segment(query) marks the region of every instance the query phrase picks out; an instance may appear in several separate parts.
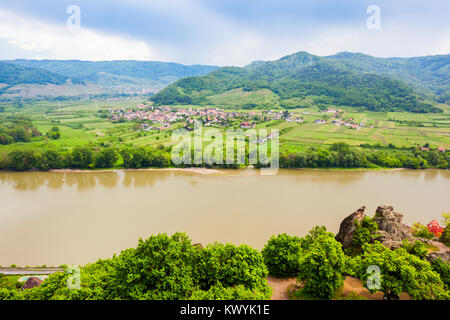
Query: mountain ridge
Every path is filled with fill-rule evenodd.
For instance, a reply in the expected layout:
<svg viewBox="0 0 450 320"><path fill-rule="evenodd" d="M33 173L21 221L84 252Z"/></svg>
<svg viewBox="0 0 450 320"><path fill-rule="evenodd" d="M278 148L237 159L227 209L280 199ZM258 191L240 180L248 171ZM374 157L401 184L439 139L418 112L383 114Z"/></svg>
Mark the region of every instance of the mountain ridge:
<svg viewBox="0 0 450 320"><path fill-rule="evenodd" d="M446 81L450 76L450 55L397 59L399 58L376 58L365 54L344 52L335 55L321 57L301 51L273 61L259 61L251 63L244 67L223 67L204 76L183 78L170 85L156 95L151 99L158 104L211 104L210 97L240 88L245 91L268 89L278 96L281 102L287 99L305 99L309 96L318 104L359 106L369 110L384 111L403 110L417 112L439 112L440 109L424 101L433 100L439 102L450 102L450 84Z"/></svg>

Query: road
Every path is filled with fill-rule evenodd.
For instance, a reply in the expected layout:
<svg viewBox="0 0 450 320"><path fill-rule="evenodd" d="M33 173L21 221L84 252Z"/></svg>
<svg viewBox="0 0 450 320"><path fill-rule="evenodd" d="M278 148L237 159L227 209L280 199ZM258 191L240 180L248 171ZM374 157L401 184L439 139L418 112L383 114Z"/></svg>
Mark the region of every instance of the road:
<svg viewBox="0 0 450 320"><path fill-rule="evenodd" d="M65 270L62 268L55 268L51 267L47 268L19 268L3 267L5 268L0 268L0 274L9 275L48 275L57 272L61 272Z"/></svg>

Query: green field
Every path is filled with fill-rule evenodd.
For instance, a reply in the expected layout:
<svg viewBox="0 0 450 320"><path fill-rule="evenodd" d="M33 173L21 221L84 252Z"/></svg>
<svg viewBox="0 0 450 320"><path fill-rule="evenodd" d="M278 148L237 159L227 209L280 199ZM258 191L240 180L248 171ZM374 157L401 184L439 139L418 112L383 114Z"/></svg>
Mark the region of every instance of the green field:
<svg viewBox="0 0 450 320"><path fill-rule="evenodd" d="M439 105L444 109L444 113L436 114L432 113L422 114L403 112L378 112L360 111L354 108L345 108L341 118L346 119L352 118L358 123L364 122L365 126L357 130L331 124L332 116L319 112L317 108L301 108L288 110L294 113L294 117L300 117L304 118L304 123L289 122L282 120L277 120L258 124L257 128L272 129L280 129L281 150L293 152L306 149L308 147L318 147L343 141L355 147L365 143L379 143L383 146L394 145L399 148L408 148L414 146L422 146L427 143L432 147L439 147L450 148L450 106ZM34 124L43 134L56 125L61 129L61 140L51 140L41 137L27 143L17 143L9 145L0 145L0 152L23 146L28 148L57 147L69 148L89 143L100 143L147 145L171 145L171 130L182 126L176 123L169 129L161 131L140 132L136 123L131 121L115 123L105 118L100 117L98 111L113 108L131 108L145 101L137 99L118 99L107 101L89 101L39 102L25 105L21 108L6 106L4 111L1 115L22 114L31 118ZM237 90L234 97L218 95L213 98L225 101L229 99L229 106L233 104L234 99L238 99L247 93ZM252 93L247 97L250 101L264 97L271 99L270 92L262 92L256 96ZM326 124L317 124L313 121L324 117L328 119ZM196 106L177 106L185 108L200 108ZM235 109L232 111L249 112L249 110Z"/></svg>

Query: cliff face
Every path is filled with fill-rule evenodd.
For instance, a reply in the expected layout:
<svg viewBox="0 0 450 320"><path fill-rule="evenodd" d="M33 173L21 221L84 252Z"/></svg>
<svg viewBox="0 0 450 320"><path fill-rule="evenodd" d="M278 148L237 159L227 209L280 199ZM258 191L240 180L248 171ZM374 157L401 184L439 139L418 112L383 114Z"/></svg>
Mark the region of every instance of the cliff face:
<svg viewBox="0 0 450 320"><path fill-rule="evenodd" d="M443 243L423 238L417 238L412 235L409 227L403 223L403 214L394 211L393 206L383 206L377 206L373 220L378 224L378 229L374 235L379 242L390 249L397 249L401 247L404 240L407 240L411 242L420 241L431 244L439 249L438 251L428 254L426 258L429 261L439 258L445 261L450 261L450 248L444 245ZM367 216L364 212L366 207L363 206L348 216L341 222L339 231L335 238L338 241L342 243L344 249L351 247L353 243L354 234L356 229L355 220L359 223Z"/></svg>
<svg viewBox="0 0 450 320"><path fill-rule="evenodd" d="M353 241L354 233L356 228L355 221L361 222L366 216L364 213L366 207L364 205L353 213L348 216L341 222L339 231L335 238L335 239L343 244L343 248L347 248L351 246Z"/></svg>
<svg viewBox="0 0 450 320"><path fill-rule="evenodd" d="M378 225L378 231L375 233L379 236L377 240L390 249L395 249L401 247L403 240L414 240L414 237L411 235L409 227L403 223L403 215L394 211L392 206L378 206L373 219ZM343 244L343 248L351 247L356 227L355 221L361 222L366 217L365 210L365 206L363 206L343 220L340 226L339 232L336 236L336 240Z"/></svg>

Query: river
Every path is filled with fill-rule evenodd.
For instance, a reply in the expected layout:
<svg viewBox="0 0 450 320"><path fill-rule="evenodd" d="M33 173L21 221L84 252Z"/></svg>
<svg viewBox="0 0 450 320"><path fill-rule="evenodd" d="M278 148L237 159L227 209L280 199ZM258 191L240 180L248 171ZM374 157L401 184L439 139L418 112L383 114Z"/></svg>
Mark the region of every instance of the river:
<svg viewBox="0 0 450 320"><path fill-rule="evenodd" d="M353 170L281 170L274 176L261 176L258 170L247 169L243 170L222 170L210 173L200 172L161 170L126 170L78 172L0 172L0 265L35 266L39 265L84 264L95 261L99 258L108 258L126 248L136 246L139 238L146 238L152 234L182 232L188 233L194 243L207 244L216 241L238 244L246 243L260 250L272 235L280 233L302 236L315 225L325 225L330 231L337 233L341 220L361 206L366 205L366 213L372 217L377 205L392 205L394 210L404 214L404 222L410 225L415 222L427 223L435 217L440 221L442 211L450 211L450 170L380 170L375 171Z"/></svg>

